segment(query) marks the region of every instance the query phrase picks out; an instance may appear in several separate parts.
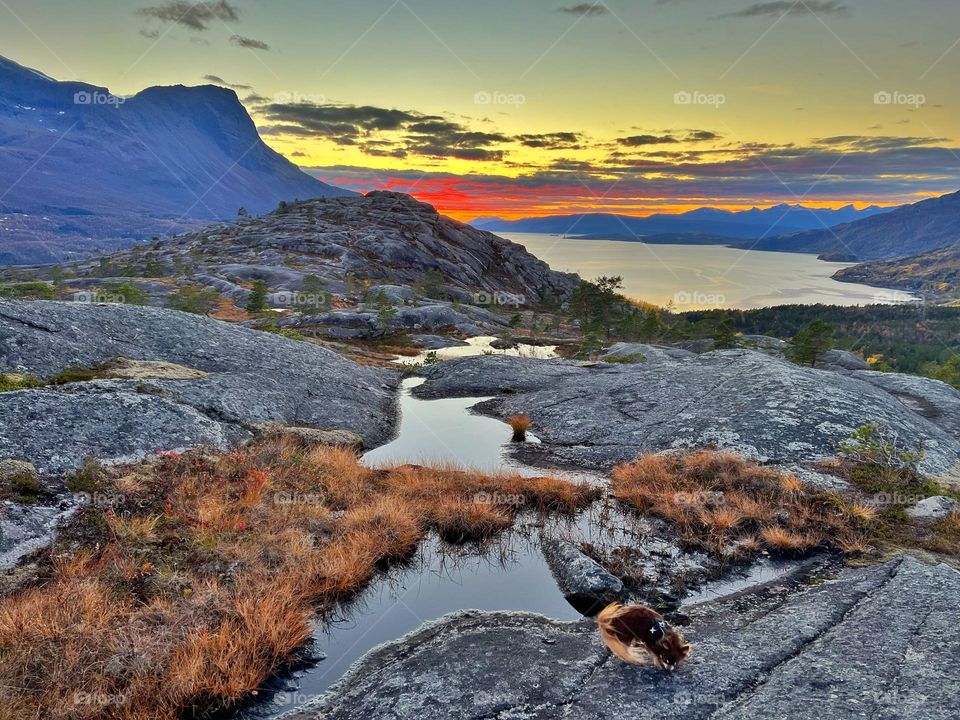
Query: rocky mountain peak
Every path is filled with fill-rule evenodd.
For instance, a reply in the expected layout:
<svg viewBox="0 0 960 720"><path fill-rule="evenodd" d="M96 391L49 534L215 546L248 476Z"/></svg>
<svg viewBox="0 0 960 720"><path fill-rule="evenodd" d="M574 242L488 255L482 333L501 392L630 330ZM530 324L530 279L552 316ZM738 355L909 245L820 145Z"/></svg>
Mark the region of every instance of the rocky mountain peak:
<svg viewBox="0 0 960 720"><path fill-rule="evenodd" d="M318 181L262 142L255 124L233 90L209 85L152 87L128 97L114 95L107 88L78 82L62 82L3 58L0 62L0 184L8 189L0 219L5 231L0 263L19 264L59 261L84 254L126 247L151 236L164 236L234 217L241 206L255 215L269 211L281 200L354 194Z"/></svg>

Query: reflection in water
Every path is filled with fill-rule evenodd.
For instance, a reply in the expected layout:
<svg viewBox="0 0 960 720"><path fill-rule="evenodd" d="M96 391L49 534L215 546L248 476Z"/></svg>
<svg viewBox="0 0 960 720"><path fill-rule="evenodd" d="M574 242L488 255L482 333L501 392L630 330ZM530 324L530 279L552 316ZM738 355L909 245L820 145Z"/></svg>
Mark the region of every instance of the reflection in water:
<svg viewBox="0 0 960 720"><path fill-rule="evenodd" d="M424 623L464 609L535 612L564 622L581 618L560 591L535 539L542 532L548 537L563 537L574 543L651 545L659 542L647 520L621 513L614 504L604 503L581 513L573 520L521 517L520 528L485 546L449 546L431 534L410 561L378 575L355 599L326 615L314 634L311 652L316 660L261 691L258 702L235 713L234 720L265 720L278 717L322 695L368 652L419 628ZM546 472L514 463L502 453L512 434L507 423L470 413L468 409L484 398L421 400L412 396L410 390L424 380L417 378L405 380L400 401L401 415L399 435L393 442L365 454L362 462L371 467L411 463L450 464L488 471L508 472L533 477ZM722 581L686 599L685 604L727 594L785 572L769 562L743 578Z"/></svg>
<svg viewBox="0 0 960 720"><path fill-rule="evenodd" d="M315 632L313 651L325 659L295 674L268 700L247 709L238 716L244 720L255 720L275 717L320 696L348 670L352 664L377 645L394 640L418 628L423 623L463 609L518 611L536 612L559 620L577 620L580 616L563 598L534 540L514 534L479 551L476 546L460 548L443 544L434 537L425 542L411 562L380 576L355 600L349 603Z"/></svg>
<svg viewBox="0 0 960 720"><path fill-rule="evenodd" d="M539 346L520 343L515 348L503 349L496 349L491 344L498 339L492 336L478 336L465 340L467 344L434 350L426 350L416 356L408 357L399 357L395 362L402 364L412 364L423 363L429 356L433 356L440 360L445 360L489 354L504 355L541 359L557 359L556 346Z"/></svg>
<svg viewBox="0 0 960 720"><path fill-rule="evenodd" d="M463 609L524 611L538 613L559 620L575 620L581 615L564 599L539 549L534 526L528 525L497 542L476 546L447 546L431 535L410 562L379 576L355 600L338 609L336 616L327 618L314 635L312 651L324 659L288 677L271 698L244 710L238 717L247 720L276 717L322 695L351 665L377 645L399 638L426 622ZM405 379L401 392L399 434L393 442L364 454L363 463L371 467L404 464L452 465L489 472L506 472L531 477L542 476L546 471L513 462L503 452L513 434L507 423L469 412L469 408L486 398L423 400L413 397L410 390L425 381L421 378ZM573 521L548 520L552 532L576 532ZM528 442L538 442L529 432Z"/></svg>
<svg viewBox="0 0 960 720"><path fill-rule="evenodd" d="M838 305L895 304L917 300L909 293L832 280L832 274L853 263L824 262L809 254L745 250L716 245L667 245L610 240L588 240L533 233L501 233L505 237L524 246L532 253L549 264L555 270L577 272L583 277L622 276L626 295L664 306L672 304L677 311L717 307L747 309L780 305L821 303Z"/></svg>
<svg viewBox="0 0 960 720"><path fill-rule="evenodd" d="M411 390L425 381L421 378L409 378L403 382L399 401L400 411L399 433L394 440L365 454L361 461L370 468L407 464L434 465L450 465L491 473L504 472L529 477L538 477L546 474L572 480L597 481L597 476L531 467L513 460L504 453L511 443L512 430L505 422L470 412L471 407L489 398L478 397L423 400L413 396ZM526 442L539 443L534 433L528 431Z"/></svg>

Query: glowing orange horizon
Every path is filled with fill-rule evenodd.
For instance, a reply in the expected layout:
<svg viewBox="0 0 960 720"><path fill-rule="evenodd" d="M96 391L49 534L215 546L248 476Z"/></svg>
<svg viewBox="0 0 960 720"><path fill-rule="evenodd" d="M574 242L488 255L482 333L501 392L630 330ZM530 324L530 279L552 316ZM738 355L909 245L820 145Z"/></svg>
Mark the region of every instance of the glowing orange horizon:
<svg viewBox="0 0 960 720"><path fill-rule="evenodd" d="M507 220L577 214L608 213L641 218L659 214L678 214L705 207L735 212L786 204L800 204L805 207L821 209L837 209L851 205L859 209L871 206L893 207L922 198L896 201L865 199L804 198L800 201L789 198L743 198L735 200L701 197L618 197L606 198L591 196L587 188L570 185L541 186L531 190L505 182L486 183L466 178L448 177L411 180L404 178L385 177L371 183L369 178L321 177L324 181L363 192L371 190L390 190L407 193L419 200L435 207L440 213L465 222L481 217L496 217Z"/></svg>

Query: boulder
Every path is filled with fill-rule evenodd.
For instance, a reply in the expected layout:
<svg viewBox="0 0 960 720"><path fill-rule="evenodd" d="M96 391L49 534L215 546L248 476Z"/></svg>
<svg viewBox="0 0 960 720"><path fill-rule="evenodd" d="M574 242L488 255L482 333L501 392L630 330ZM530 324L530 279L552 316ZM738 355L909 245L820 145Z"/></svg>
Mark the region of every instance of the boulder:
<svg viewBox="0 0 960 720"><path fill-rule="evenodd" d="M38 472L32 463L19 460L6 459L0 461L0 487L7 486L11 486L35 483L38 478Z"/></svg>
<svg viewBox="0 0 960 720"><path fill-rule="evenodd" d="M622 599L624 588L623 582L612 574L570 542L556 538L542 537L541 544L543 554L563 594L572 605L585 614L594 615L611 602Z"/></svg>
<svg viewBox="0 0 960 720"><path fill-rule="evenodd" d="M25 505L10 501L0 501L0 570L6 570L13 567L26 556L48 544L52 539L60 523L68 519L78 507L71 497L62 497L51 503ZM4 582L0 581L0 589Z"/></svg>
<svg viewBox="0 0 960 720"><path fill-rule="evenodd" d="M778 338L761 335L744 334L739 337L742 344L748 347L754 347L758 349L778 351L781 354L787 351L790 347L790 343Z"/></svg>
<svg viewBox="0 0 960 720"><path fill-rule="evenodd" d="M476 336L485 334L486 330L467 314L465 308L455 309L447 304L436 304L417 307L411 307L407 306L399 308L392 324L398 328L422 330L430 332L447 329L452 329L465 335ZM504 321L500 320L501 326Z"/></svg>
<svg viewBox="0 0 960 720"><path fill-rule="evenodd" d="M457 339L443 336L419 334L410 335L410 339L419 347L426 350L437 350L450 347L465 346L469 343Z"/></svg>
<svg viewBox="0 0 960 720"><path fill-rule="evenodd" d="M403 305L416 299L416 292L412 287L405 285L374 285L367 289L367 296L370 301L374 301L380 295L384 296L391 305Z"/></svg>
<svg viewBox="0 0 960 720"><path fill-rule="evenodd" d="M301 287L305 273L283 266L271 266L259 264L224 264L218 268L218 275L234 282L238 281L249 282L260 280L265 282L270 290L297 290Z"/></svg>
<svg viewBox="0 0 960 720"><path fill-rule="evenodd" d="M907 514L914 519L923 522L935 522L944 519L952 513L960 511L960 504L955 499L942 496L937 496L923 499L907 510Z"/></svg>
<svg viewBox="0 0 960 720"><path fill-rule="evenodd" d="M861 357L849 351L837 349L832 349L823 354L821 361L822 366L826 369L845 370L850 371L865 370L869 369L869 364Z"/></svg>

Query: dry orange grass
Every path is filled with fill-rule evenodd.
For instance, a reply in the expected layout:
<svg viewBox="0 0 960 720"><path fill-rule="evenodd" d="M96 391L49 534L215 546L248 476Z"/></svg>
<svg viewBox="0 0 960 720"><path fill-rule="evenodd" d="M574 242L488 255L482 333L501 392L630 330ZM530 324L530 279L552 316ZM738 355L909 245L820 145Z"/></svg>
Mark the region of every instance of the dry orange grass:
<svg viewBox="0 0 960 720"><path fill-rule="evenodd" d="M817 540L815 536L806 534L799 534L781 527L771 527L763 528L760 532L761 537L768 547L776 550L788 552L798 552L806 550L817 545Z"/></svg>
<svg viewBox="0 0 960 720"><path fill-rule="evenodd" d="M613 469L613 495L623 503L642 512L654 514L669 522L683 543L724 556L748 557L764 550L777 554L796 555L820 546L860 553L867 545L863 528L874 518L869 507L809 488L794 476L764 468L733 453L706 449L684 453L648 455Z"/></svg>
<svg viewBox="0 0 960 720"><path fill-rule="evenodd" d="M228 298L221 298L218 302L217 307L213 312L209 313L209 317L228 322L239 322L252 319L254 317L242 309L236 306L232 300Z"/></svg>
<svg viewBox="0 0 960 720"><path fill-rule="evenodd" d="M521 439L525 438L526 433L531 426L532 422L528 415L524 413L511 415L506 419L513 431L514 439Z"/></svg>
<svg viewBox="0 0 960 720"><path fill-rule="evenodd" d="M863 524L869 524L875 521L878 516L878 512L876 508L870 505L858 502L853 502L844 506L844 512L851 518Z"/></svg>
<svg viewBox="0 0 960 720"><path fill-rule="evenodd" d="M112 509L89 507L78 516L49 553L41 583L3 598L0 604L0 719L89 720L178 720L196 709L211 710L238 702L290 662L312 634L314 613L356 594L385 564L408 557L430 530L453 542L483 540L508 530L521 511L572 513L593 503L599 491L553 479L487 475L451 468L402 467L376 471L360 466L352 450L313 446L277 433L237 451L214 456L202 454L170 455L137 468L133 482L130 468L112 471L124 501Z"/></svg>

